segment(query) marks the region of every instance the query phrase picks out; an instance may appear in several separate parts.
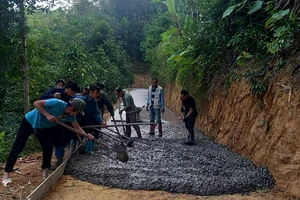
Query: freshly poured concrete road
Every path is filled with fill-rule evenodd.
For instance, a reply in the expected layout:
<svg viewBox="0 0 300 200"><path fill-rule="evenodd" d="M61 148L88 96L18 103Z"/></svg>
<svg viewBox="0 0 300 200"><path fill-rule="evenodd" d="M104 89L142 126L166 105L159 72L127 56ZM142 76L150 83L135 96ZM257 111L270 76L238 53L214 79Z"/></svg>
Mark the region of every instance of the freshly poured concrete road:
<svg viewBox="0 0 300 200"><path fill-rule="evenodd" d="M148 135L148 127L141 126L142 130L143 140L147 144L135 142L133 148L127 148L130 158L127 163L122 163L116 160L113 153L100 149L92 155L75 155L67 166L66 173L70 174L78 179L101 185L120 188L138 190L163 190L178 193L188 193L200 195L218 195L223 194L246 193L260 189L268 189L274 186L274 180L267 168L257 167L249 160L238 155L227 148L214 142L205 136L200 131L196 131L196 146L190 146L182 145L187 133L177 117L173 115L169 118L168 110L163 116L164 122L164 134L161 139L156 136L152 137ZM140 88L131 92L135 100L137 106L145 105L145 99L148 91ZM142 116L146 121L148 118L148 112L142 110ZM103 136L104 141L114 143L104 136ZM137 136L133 131L133 137ZM171 119L172 123L167 119Z"/></svg>

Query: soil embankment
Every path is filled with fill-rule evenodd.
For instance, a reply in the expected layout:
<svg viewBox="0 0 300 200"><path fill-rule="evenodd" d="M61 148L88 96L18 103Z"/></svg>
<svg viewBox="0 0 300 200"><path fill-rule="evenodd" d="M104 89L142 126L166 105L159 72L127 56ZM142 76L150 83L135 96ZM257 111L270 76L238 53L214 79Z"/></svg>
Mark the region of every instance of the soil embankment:
<svg viewBox="0 0 300 200"><path fill-rule="evenodd" d="M259 166L267 166L270 170L274 177L277 185L293 196L300 197L300 150L299 146L300 140L299 132L300 124L300 104L299 75L291 76L290 73L297 62L297 59L290 61L291 65L283 69L273 77L268 91L263 98L258 98L252 95L250 91L250 86L244 81L232 84L229 89L218 87L215 88L208 98L208 103L202 111L196 122L196 127L201 130L208 136L217 142L225 145L229 147L234 151L250 159ZM165 87L165 100L168 107L179 115L181 103L178 96L181 89L178 85Z"/></svg>
<svg viewBox="0 0 300 200"><path fill-rule="evenodd" d="M149 74L138 74L140 75L135 75L135 80L134 84L131 85L132 88L148 88L151 84L151 78Z"/></svg>

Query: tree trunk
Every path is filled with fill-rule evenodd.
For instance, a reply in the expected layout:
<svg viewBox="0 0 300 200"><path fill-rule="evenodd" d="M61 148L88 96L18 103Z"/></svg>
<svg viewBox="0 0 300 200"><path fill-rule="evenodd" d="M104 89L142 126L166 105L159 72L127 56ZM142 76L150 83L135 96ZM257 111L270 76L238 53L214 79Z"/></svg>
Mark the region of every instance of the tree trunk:
<svg viewBox="0 0 300 200"><path fill-rule="evenodd" d="M26 33L26 25L25 6L25 0L21 0L20 5L20 35L22 43L22 53L21 58L23 82L24 101L24 111L25 113L29 111L30 110L29 95L29 84L28 69L27 52Z"/></svg>

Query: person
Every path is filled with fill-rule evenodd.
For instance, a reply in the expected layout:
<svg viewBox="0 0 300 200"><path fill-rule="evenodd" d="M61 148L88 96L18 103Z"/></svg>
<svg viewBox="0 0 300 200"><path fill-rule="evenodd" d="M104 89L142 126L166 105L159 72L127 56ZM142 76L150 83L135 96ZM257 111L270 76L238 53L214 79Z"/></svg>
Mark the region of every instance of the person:
<svg viewBox="0 0 300 200"><path fill-rule="evenodd" d="M60 99L66 103L70 101L78 90L79 90L79 87L77 83L71 80L73 79L69 78L66 83L64 88L53 88L47 91L42 94L40 99L42 100L54 98ZM55 132L61 132L60 136L60 140L56 140L54 144L56 148L55 149L55 156L57 160L56 161L55 166L57 166L50 169L54 169L60 165L63 161L65 147L68 139L70 142L70 134L72 137L73 133L60 126L54 126L56 127L52 127L52 131Z"/></svg>
<svg viewBox="0 0 300 200"><path fill-rule="evenodd" d="M119 88L116 88L115 93L119 98L122 98L124 108L119 111L119 114L122 115L122 111L126 111L126 123L135 123L137 120L137 114L138 110L136 106L135 105L133 97L131 95L128 90L122 89L121 87L117 87ZM136 131L138 138L142 138L140 128L138 125L135 125L133 126ZM127 137L131 137L131 126L126 126L126 130L125 134Z"/></svg>
<svg viewBox="0 0 300 200"><path fill-rule="evenodd" d="M194 127L196 118L198 114L197 110L196 105L195 99L191 96L190 96L188 91L186 90L181 90L181 96L182 104L181 111L182 111L184 115L184 119L183 120L185 124L185 126L188 130L189 134L188 139L190 140L186 143L194 143L195 140L194 135Z"/></svg>
<svg viewBox="0 0 300 200"><path fill-rule="evenodd" d="M161 115L161 111L163 114L165 110L164 105L164 92L162 87L158 85L158 79L156 78L152 78L152 84L148 89L148 93L146 110L148 111L150 110L150 122L154 122L155 119L157 124L158 123L159 138L160 137L162 137L162 128ZM154 135L155 127L155 125L150 125L150 130L149 134L152 135Z"/></svg>
<svg viewBox="0 0 300 200"><path fill-rule="evenodd" d="M54 98L60 99L66 102L70 101L75 94L79 89L79 88L78 84L70 79L69 78L64 88L53 88L45 92L41 95L41 99L43 100L47 99Z"/></svg>
<svg viewBox="0 0 300 200"><path fill-rule="evenodd" d="M103 83L97 83L97 84L100 88L100 95L98 101L97 99L97 103L100 113L101 117L103 118L104 113L105 109L105 105L109 113L110 113L111 117L114 117L114 109L111 102L108 98L108 96L105 92L104 89L105 87Z"/></svg>
<svg viewBox="0 0 300 200"><path fill-rule="evenodd" d="M63 79L59 79L56 83L56 87L59 88L63 88L65 85L65 81Z"/></svg>
<svg viewBox="0 0 300 200"><path fill-rule="evenodd" d="M107 125L103 120L101 116L100 117L100 112L98 108L96 99L98 99L100 94L100 88L98 85L94 84L89 87L88 94L84 96L80 96L76 97L79 98L83 100L86 104L84 111L85 115L84 116L80 115L77 116L77 120L78 122L81 126L92 125L101 125L104 127L108 126ZM92 154L92 145L93 147L92 141L87 141L86 146L86 153L88 154ZM87 129L93 132L95 139L99 139L99 132L93 130ZM74 141L72 141L72 146L74 146ZM95 143L94 146L96 146Z"/></svg>
<svg viewBox="0 0 300 200"><path fill-rule="evenodd" d="M85 102L80 99L76 98L71 101L67 103L63 101L58 99L40 100L34 102L35 109L27 113L23 119L20 126L14 143L7 160L3 176L2 183L5 186L12 182L10 174L11 173L19 155L22 151L25 146L28 139L33 132L40 143L43 150L42 166L44 178L46 178L49 169L51 165L51 159L53 147L52 140L52 132L48 131L51 127L57 126L57 121L66 122L70 122L73 127L79 131L81 136L85 137L93 141L94 137L90 134L86 134L78 124L75 117L79 113L84 114L83 111L85 106Z"/></svg>
<svg viewBox="0 0 300 200"><path fill-rule="evenodd" d="M88 94L88 87L84 87L81 92L82 93L76 93L75 96L84 96Z"/></svg>

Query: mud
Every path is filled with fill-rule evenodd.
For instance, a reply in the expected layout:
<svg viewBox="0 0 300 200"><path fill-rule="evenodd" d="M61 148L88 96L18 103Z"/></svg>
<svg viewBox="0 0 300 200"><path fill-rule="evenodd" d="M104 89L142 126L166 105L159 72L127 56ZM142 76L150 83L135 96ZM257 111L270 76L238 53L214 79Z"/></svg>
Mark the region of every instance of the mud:
<svg viewBox="0 0 300 200"><path fill-rule="evenodd" d="M255 166L251 161L233 152L226 147L216 143L205 136L199 131L196 131L196 146L190 146L183 145L187 133L183 126L179 124L164 123L164 134L162 138L152 137L147 134L148 127L141 127L145 143L135 142L133 148L127 148L130 159L127 163L122 163L116 160L114 154L102 149L95 151L93 155L82 155L78 154L73 156L66 169L66 174L69 174L78 179L101 185L117 188L136 190L162 190L174 193L186 193L207 196L211 195L232 194L239 193L246 194L253 191L272 188L275 182L267 168ZM110 141L104 135L103 140Z"/></svg>

